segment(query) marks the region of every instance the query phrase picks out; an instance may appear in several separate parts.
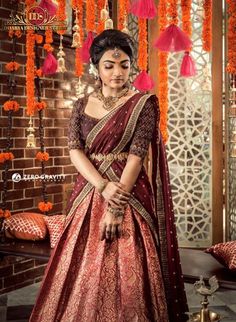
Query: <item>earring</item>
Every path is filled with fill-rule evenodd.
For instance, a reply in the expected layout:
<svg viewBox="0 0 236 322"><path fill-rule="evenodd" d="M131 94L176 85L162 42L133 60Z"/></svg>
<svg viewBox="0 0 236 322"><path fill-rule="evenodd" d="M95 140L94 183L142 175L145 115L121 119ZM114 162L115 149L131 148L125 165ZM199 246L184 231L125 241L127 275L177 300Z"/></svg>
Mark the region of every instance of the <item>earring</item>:
<svg viewBox="0 0 236 322"><path fill-rule="evenodd" d="M89 74L94 75L92 76L96 79L95 80L99 77L98 71L96 67L92 62L90 58L90 61Z"/></svg>

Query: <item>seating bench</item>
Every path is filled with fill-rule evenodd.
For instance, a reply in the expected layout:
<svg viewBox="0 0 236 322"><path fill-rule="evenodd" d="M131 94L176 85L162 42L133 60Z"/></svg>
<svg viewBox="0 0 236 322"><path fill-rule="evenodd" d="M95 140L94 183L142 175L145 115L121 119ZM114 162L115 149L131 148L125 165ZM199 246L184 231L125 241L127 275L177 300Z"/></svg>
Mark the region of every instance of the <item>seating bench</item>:
<svg viewBox="0 0 236 322"><path fill-rule="evenodd" d="M231 289L236 289L236 272L233 272L227 269L209 254L204 252L203 250L195 249L180 248L180 257L183 271L184 281L188 283L194 283L202 274L204 280L208 280L211 276L215 275L218 280L221 287ZM0 255L3 256L7 255L27 257L28 258L33 258L48 261L52 250L50 246L49 240L38 241L34 242L30 241L10 240L6 240L5 244L0 244Z"/></svg>

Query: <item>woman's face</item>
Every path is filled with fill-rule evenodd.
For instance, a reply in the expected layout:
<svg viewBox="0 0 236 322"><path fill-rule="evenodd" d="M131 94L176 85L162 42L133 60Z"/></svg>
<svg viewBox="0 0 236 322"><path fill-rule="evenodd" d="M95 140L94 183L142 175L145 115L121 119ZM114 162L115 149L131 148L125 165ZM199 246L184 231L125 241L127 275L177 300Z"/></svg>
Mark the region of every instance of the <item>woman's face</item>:
<svg viewBox="0 0 236 322"><path fill-rule="evenodd" d="M106 51L101 58L98 65L98 72L103 84L111 88L120 88L128 81L130 70L130 59L128 55L126 53L119 49L113 50L112 49Z"/></svg>

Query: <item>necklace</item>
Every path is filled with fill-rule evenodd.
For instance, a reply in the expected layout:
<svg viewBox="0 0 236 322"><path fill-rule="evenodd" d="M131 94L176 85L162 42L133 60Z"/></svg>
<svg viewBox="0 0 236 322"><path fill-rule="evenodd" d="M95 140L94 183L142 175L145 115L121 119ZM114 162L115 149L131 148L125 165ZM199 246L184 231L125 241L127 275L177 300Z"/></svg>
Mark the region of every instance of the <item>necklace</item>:
<svg viewBox="0 0 236 322"><path fill-rule="evenodd" d="M112 109L121 97L126 96L130 88L126 87L120 91L116 97L111 96L105 97L102 92L102 91L101 87L96 93L98 99L103 102L103 108L108 111Z"/></svg>

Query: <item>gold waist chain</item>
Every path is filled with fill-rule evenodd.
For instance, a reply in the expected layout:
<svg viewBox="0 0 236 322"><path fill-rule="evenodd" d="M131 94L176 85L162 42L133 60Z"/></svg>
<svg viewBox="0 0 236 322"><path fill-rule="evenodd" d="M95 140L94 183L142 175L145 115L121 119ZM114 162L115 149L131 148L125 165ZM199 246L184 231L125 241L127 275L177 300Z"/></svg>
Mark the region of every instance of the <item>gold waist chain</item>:
<svg viewBox="0 0 236 322"><path fill-rule="evenodd" d="M93 153L88 156L93 160L95 159L99 161L112 161L117 160L122 161L127 159L129 153L127 152L123 152L119 153L110 153L105 155L100 153L98 154Z"/></svg>

